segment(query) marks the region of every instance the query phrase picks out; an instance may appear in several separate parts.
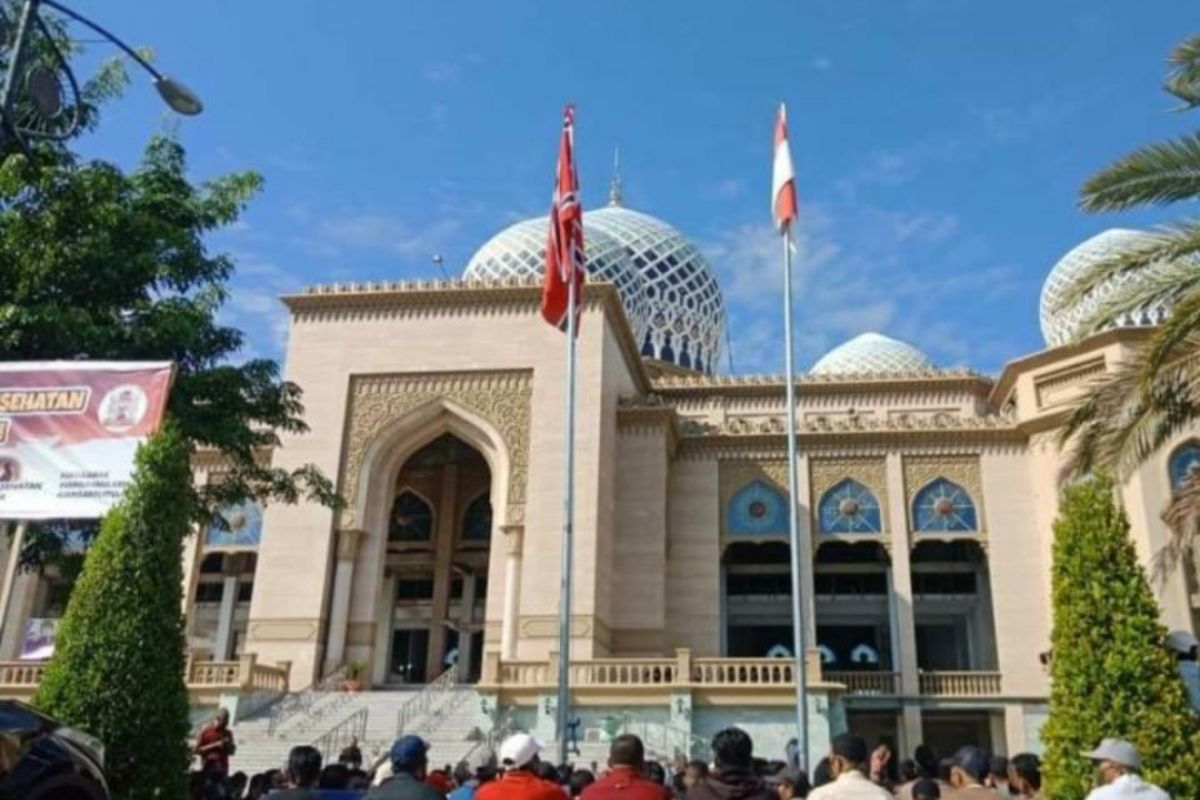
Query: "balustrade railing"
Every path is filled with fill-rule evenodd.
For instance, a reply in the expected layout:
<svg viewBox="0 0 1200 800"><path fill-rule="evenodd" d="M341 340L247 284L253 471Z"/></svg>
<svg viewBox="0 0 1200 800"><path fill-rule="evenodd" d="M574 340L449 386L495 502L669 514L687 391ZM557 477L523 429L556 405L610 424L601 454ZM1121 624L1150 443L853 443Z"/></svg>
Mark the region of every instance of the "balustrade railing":
<svg viewBox="0 0 1200 800"><path fill-rule="evenodd" d="M669 659L596 659L572 663L570 673L572 684L578 686L625 686L675 684L677 663Z"/></svg>
<svg viewBox="0 0 1200 800"><path fill-rule="evenodd" d="M17 690L27 690L31 691L39 685L44 674L48 661L5 661L0 663L0 689Z"/></svg>
<svg viewBox="0 0 1200 800"><path fill-rule="evenodd" d="M794 681L794 666L792 662L784 659L722 659L697 659L693 662L692 682L701 685L726 685L747 686L758 685L777 686L792 685Z"/></svg>
<svg viewBox="0 0 1200 800"><path fill-rule="evenodd" d="M455 674L456 668L451 666L432 682L426 685L412 698L405 703L397 712L396 736L398 738L412 731L418 721L425 717L432 711L441 707L456 685Z"/></svg>
<svg viewBox="0 0 1200 800"><path fill-rule="evenodd" d="M965 697L996 696L1001 693L1001 676L999 672L970 671L924 671L919 674L919 688L922 695L941 697Z"/></svg>
<svg viewBox="0 0 1200 800"><path fill-rule="evenodd" d="M335 763L341 752L353 740L361 743L365 742L369 711L369 707L364 707L343 720L316 739L310 744L320 752L325 763Z"/></svg>
<svg viewBox="0 0 1200 800"><path fill-rule="evenodd" d="M310 717L316 716L315 711L322 702L336 693L347 694L344 689L346 678L345 665L342 665L326 676L303 691L288 695L272 707L268 725L268 735L274 735L281 726L298 716ZM330 710L324 708L322 716Z"/></svg>
<svg viewBox="0 0 1200 800"><path fill-rule="evenodd" d="M891 696L899 694L899 674L895 672L882 671L878 672L868 671L835 671L824 673L825 680L846 685L847 693L853 696Z"/></svg>

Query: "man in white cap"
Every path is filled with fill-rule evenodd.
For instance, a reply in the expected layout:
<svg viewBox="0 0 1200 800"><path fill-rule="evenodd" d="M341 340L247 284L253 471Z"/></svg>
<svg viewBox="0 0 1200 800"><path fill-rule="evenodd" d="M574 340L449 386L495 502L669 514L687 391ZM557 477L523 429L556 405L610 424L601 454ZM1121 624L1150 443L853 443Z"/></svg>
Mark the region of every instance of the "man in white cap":
<svg viewBox="0 0 1200 800"><path fill-rule="evenodd" d="M1176 656L1178 669L1187 689L1190 703L1194 712L1200 714L1200 640L1188 631L1178 630L1170 633L1167 638L1167 646Z"/></svg>
<svg viewBox="0 0 1200 800"><path fill-rule="evenodd" d="M528 733L516 733L504 740L498 751L499 766L505 770L500 778L480 786L475 794L475 800L564 800L564 794L560 787L542 780L536 775L542 744Z"/></svg>
<svg viewBox="0 0 1200 800"><path fill-rule="evenodd" d="M1128 798L1139 800L1171 800L1170 796L1160 788L1142 780L1139 774L1141 763L1137 750L1132 744L1124 740L1106 737L1094 751L1081 753L1094 763L1097 787L1087 796L1087 800L1124 800Z"/></svg>

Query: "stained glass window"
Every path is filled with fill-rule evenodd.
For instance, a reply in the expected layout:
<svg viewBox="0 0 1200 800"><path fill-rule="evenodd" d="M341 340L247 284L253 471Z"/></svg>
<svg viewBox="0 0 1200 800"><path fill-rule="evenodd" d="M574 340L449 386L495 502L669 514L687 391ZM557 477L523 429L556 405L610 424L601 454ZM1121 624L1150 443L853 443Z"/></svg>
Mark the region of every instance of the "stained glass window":
<svg viewBox="0 0 1200 800"><path fill-rule="evenodd" d="M918 492L913 504L914 527L918 531L941 532L972 532L978 530L977 514L975 506L969 494L959 485L944 478L937 478L928 484Z"/></svg>
<svg viewBox="0 0 1200 800"><path fill-rule="evenodd" d="M419 542L429 542L432 537L433 514L429 505L412 491L402 491L394 500L389 523L389 540L394 541Z"/></svg>
<svg viewBox="0 0 1200 800"><path fill-rule="evenodd" d="M463 541L480 542L485 542L490 539L492 524L492 511L489 494L484 493L472 501L467 507L463 521L462 537Z"/></svg>
<svg viewBox="0 0 1200 800"><path fill-rule="evenodd" d="M820 533L877 533L881 531L881 512L878 502L872 492L865 486L847 477L827 491L821 499L818 506L819 526Z"/></svg>
<svg viewBox="0 0 1200 800"><path fill-rule="evenodd" d="M788 517L787 500L781 492L762 481L754 481L741 488L731 499L727 509L726 528L730 535L771 535L788 533Z"/></svg>
<svg viewBox="0 0 1200 800"><path fill-rule="evenodd" d="M209 547L247 546L254 547L260 543L262 531L262 506L252 499L239 504L226 506L219 512L224 524L211 524L205 534L205 544Z"/></svg>
<svg viewBox="0 0 1200 800"><path fill-rule="evenodd" d="M1171 487L1173 491L1178 490L1183 482L1188 478L1200 476L1200 443L1194 440L1185 443L1172 452L1168 466Z"/></svg>

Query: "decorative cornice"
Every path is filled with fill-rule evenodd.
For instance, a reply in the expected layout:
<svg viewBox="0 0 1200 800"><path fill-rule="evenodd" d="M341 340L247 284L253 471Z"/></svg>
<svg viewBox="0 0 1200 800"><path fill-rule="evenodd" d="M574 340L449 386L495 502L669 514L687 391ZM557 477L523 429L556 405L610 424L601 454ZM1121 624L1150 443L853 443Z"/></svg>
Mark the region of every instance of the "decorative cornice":
<svg viewBox="0 0 1200 800"><path fill-rule="evenodd" d="M664 405L650 406L626 406L620 403L617 412L618 429L633 430L641 429L665 432L668 458L672 458L677 450L682 434L678 415L673 409Z"/></svg>
<svg viewBox="0 0 1200 800"><path fill-rule="evenodd" d="M809 393L839 394L904 390L928 391L942 389L955 389L986 397L994 382L987 375L966 369L951 369L892 373L828 374L803 374L795 377L795 386ZM661 375L652 380L653 391L671 399L702 395L748 396L766 396L783 395L786 380L780 375L708 376L675 376Z"/></svg>
<svg viewBox="0 0 1200 800"><path fill-rule="evenodd" d="M317 321L321 320L342 321L364 316L376 317L403 312L450 312L500 310L535 312L539 305L541 294L540 280L509 278L486 280L444 280L349 282L309 286L301 292L282 296L282 301L296 320ZM616 287L606 282L595 282L589 277L585 299L587 309L601 309L609 319L624 360L639 391L648 392L650 383Z"/></svg>
<svg viewBox="0 0 1200 800"><path fill-rule="evenodd" d="M913 412L882 418L863 416L830 416L820 415L797 421L797 435L850 434L924 433L971 434L994 433L1020 439L1024 435L1020 427L1009 418L997 415L979 416L962 416L943 411L926 413ZM720 425L685 417L680 423L684 438L704 438L718 436L782 436L787 422L783 415L751 418L733 415Z"/></svg>

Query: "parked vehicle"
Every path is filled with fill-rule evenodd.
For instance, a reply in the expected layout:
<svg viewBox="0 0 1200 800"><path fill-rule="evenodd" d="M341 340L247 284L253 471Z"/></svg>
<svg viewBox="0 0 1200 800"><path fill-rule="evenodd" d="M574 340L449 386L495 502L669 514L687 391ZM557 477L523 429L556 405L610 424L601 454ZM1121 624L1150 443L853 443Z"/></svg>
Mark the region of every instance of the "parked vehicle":
<svg viewBox="0 0 1200 800"><path fill-rule="evenodd" d="M103 772L104 745L93 737L65 726L27 705L16 701L0 701L0 800L111 800Z"/></svg>

